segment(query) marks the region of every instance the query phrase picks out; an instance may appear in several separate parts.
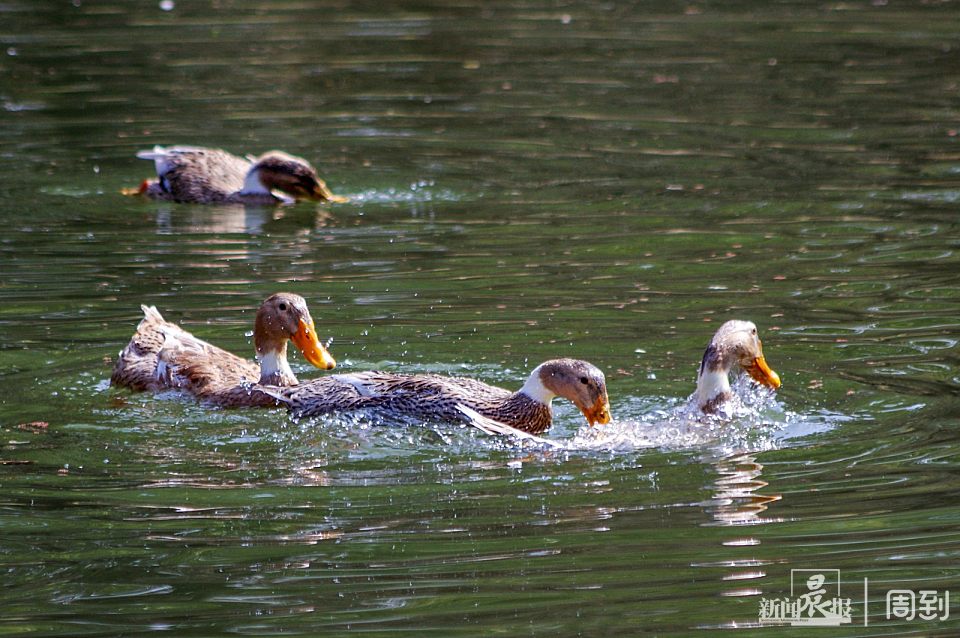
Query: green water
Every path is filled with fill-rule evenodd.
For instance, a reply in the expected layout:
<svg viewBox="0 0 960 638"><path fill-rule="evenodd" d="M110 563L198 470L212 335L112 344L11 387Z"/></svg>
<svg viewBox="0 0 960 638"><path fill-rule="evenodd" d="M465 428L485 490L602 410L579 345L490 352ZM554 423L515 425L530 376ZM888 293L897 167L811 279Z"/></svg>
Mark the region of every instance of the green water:
<svg viewBox="0 0 960 638"><path fill-rule="evenodd" d="M12 2L0 6L0 464L0 634L14 636L224 635L671 636L720 634L787 636L957 635L959 609L931 620L886 618L886 593L895 588L960 593L960 359L960 235L956 211L960 196L960 30L952 3L650 3L177 2L167 11L154 2ZM212 410L175 395L133 395L107 387L111 361L132 333L145 302L195 333L237 353L249 353L253 311L266 295L284 288L304 295L342 370L377 368L466 374L516 388L538 362L561 355L587 359L606 371L615 422L590 432L573 406L555 401L557 450L532 449L454 426L386 427L360 417L292 422L282 410ZM220 146L241 154L278 148L307 157L348 204L255 209L159 204L120 196L152 171L136 150L177 143ZM749 395L751 409L723 426L691 427L678 419L709 336L728 317L758 324L768 361L785 382L775 398ZM761 600L790 596L790 569L840 570L841 595L852 599L852 622L840 628L758 627ZM294 355L300 378L318 374Z"/></svg>

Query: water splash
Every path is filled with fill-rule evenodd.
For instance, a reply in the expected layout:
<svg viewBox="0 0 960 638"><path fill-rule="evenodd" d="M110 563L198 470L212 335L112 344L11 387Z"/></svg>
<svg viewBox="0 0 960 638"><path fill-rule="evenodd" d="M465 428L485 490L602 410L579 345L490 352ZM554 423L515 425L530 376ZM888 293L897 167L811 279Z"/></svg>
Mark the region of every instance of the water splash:
<svg viewBox="0 0 960 638"><path fill-rule="evenodd" d="M583 427L569 440L560 442L565 450L602 450L621 452L645 448L659 448L667 450L701 449L714 454L724 455L739 452L757 452L785 447L793 440L830 430L852 417L828 411L800 413L786 409L773 392L750 381L744 374L732 383L733 397L719 415L705 415L697 409L692 396L685 400L659 397L638 398L629 396L620 404L618 412L622 416L604 427L594 428Z"/></svg>
<svg viewBox="0 0 960 638"><path fill-rule="evenodd" d="M438 188L433 180L420 180L411 183L407 189L398 188L376 189L368 190L357 193L350 193L350 202L361 205L367 203L424 203L437 201L450 202L458 202L467 199L464 195L447 188Z"/></svg>
<svg viewBox="0 0 960 638"><path fill-rule="evenodd" d="M596 427L582 426L571 438L549 437L517 437L489 435L471 426L424 422L419 419L384 415L368 411L329 415L294 421L302 434L312 433L313 445L328 446L331 433L339 446L352 447L355 454L367 455L400 454L428 448L477 452L479 448L489 451L519 449L571 452L608 452L619 454L649 448L668 450L699 450L712 456L777 449L791 444L793 440L830 430L853 417L825 410L802 413L787 410L774 393L742 376L731 385L735 395L722 415L705 415L696 409L691 397L687 399L656 397L625 397L619 402L615 420L606 425Z"/></svg>

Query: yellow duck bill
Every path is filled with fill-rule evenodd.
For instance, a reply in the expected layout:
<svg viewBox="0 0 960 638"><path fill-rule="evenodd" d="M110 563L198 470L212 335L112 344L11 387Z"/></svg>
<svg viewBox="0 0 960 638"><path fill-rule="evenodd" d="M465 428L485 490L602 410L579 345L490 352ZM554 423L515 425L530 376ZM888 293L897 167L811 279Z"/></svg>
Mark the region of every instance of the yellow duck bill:
<svg viewBox="0 0 960 638"><path fill-rule="evenodd" d="M769 367L762 355L753 359L753 363L745 368L749 375L756 381L761 384L774 389L778 389L781 385L781 381L779 375Z"/></svg>
<svg viewBox="0 0 960 638"><path fill-rule="evenodd" d="M336 361L318 339L314 325L312 321L308 323L304 318L299 319L299 329L291 338L294 343L303 354L307 361L319 369L328 370L334 369L336 365Z"/></svg>

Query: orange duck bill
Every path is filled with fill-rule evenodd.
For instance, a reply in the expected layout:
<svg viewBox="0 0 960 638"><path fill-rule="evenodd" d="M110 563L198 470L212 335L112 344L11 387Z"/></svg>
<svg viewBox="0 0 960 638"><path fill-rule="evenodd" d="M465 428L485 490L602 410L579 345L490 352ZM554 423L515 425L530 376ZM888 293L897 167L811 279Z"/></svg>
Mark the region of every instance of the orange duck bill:
<svg viewBox="0 0 960 638"><path fill-rule="evenodd" d="M580 408L583 414L591 426L598 424L607 424L611 419L611 415L609 403L605 396L597 399L593 406Z"/></svg>
<svg viewBox="0 0 960 638"><path fill-rule="evenodd" d="M314 184L312 190L309 191L306 196L317 201L328 201L334 203L345 203L349 201L349 198L333 194L333 193L322 180L318 180L316 184Z"/></svg>
<svg viewBox="0 0 960 638"><path fill-rule="evenodd" d="M761 384L774 389L778 389L781 385L781 381L779 375L768 366L762 354L752 361L749 365L745 365L744 368L753 379Z"/></svg>
<svg viewBox="0 0 960 638"><path fill-rule="evenodd" d="M293 342L311 364L320 369L329 370L334 369L337 363L324 346L318 340L313 321L307 321L302 318L299 321L299 329L292 337Z"/></svg>

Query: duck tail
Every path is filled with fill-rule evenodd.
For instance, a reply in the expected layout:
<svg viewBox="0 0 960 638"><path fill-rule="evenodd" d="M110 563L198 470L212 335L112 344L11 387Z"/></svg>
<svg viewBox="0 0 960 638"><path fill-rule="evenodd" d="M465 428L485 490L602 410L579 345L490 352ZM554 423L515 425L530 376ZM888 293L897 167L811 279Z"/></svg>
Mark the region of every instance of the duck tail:
<svg viewBox="0 0 960 638"><path fill-rule="evenodd" d="M166 322L155 306L148 306L144 304L141 304L141 309L144 315L144 321L159 322Z"/></svg>
<svg viewBox="0 0 960 638"><path fill-rule="evenodd" d="M164 147L158 145L153 147L153 149L147 150L141 150L136 153L136 158L147 160L155 160L164 158L167 153Z"/></svg>

